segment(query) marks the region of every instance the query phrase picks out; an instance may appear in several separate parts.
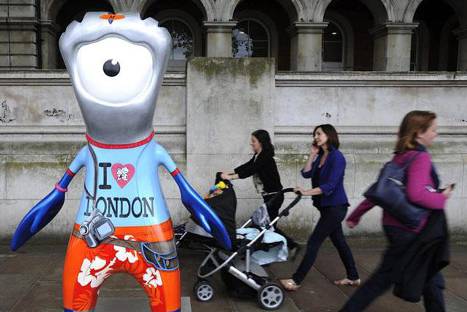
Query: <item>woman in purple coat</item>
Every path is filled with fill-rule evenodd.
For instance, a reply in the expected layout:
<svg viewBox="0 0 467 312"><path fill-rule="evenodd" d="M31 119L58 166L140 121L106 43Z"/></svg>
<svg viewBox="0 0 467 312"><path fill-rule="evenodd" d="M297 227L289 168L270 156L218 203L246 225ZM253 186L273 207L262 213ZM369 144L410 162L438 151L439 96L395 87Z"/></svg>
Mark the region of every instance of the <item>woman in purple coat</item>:
<svg viewBox="0 0 467 312"><path fill-rule="evenodd" d="M434 211L442 211L445 207L446 203L452 192L452 185L444 189L439 189L439 179L429 153L426 148L431 146L437 135L437 126L435 113L427 111L412 111L405 116L400 126L393 160L401 166L412 159L406 170L406 196L411 203L424 208L429 212L416 229L409 228L384 210L382 221L384 232L388 240L388 246L384 253L382 261L377 269L363 285L352 296L341 311L363 311L369 304L393 285L393 270L398 261L426 226L430 214ZM427 312L445 311L443 292L444 282L442 275L438 272L429 280L425 284L423 290L424 305ZM351 229L358 224L362 216L376 205L365 199L351 214L347 219L347 224Z"/></svg>

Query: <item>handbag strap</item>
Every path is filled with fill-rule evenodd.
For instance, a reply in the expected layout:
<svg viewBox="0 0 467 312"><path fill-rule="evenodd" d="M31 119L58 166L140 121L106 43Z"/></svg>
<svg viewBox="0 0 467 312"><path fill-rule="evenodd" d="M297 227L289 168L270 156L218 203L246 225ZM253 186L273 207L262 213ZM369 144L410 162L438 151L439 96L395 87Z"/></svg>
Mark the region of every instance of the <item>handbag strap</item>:
<svg viewBox="0 0 467 312"><path fill-rule="evenodd" d="M423 152L419 151L417 152L405 162L402 168L404 169L402 170L406 170L419 154Z"/></svg>

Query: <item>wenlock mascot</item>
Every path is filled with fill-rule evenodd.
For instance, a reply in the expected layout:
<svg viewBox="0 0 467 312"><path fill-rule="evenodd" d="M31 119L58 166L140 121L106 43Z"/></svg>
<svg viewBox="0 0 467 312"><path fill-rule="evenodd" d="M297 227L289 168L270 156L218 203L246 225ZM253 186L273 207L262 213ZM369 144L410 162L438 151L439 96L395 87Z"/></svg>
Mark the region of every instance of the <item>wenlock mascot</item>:
<svg viewBox="0 0 467 312"><path fill-rule="evenodd" d="M62 207L68 185L82 167L86 167L85 183L79 209L67 250L63 276L63 289L64 311L94 311L100 286L112 274L123 272L131 274L144 289L149 298L151 311L180 311L180 274L170 215L162 192L157 170L161 165L172 175L180 190L182 202L199 224L216 238L226 249L230 249L231 243L225 227L217 216L185 179L170 156L162 146L157 143L152 126L157 97L167 65L172 45L171 38L167 30L158 26L158 22L150 18L142 20L138 14L107 14L92 12L86 14L81 22L75 21L68 26L59 41L60 50L70 76L86 127L88 144L81 149L51 193L34 206L21 221L14 234L11 244L12 250L16 250L51 221Z"/></svg>

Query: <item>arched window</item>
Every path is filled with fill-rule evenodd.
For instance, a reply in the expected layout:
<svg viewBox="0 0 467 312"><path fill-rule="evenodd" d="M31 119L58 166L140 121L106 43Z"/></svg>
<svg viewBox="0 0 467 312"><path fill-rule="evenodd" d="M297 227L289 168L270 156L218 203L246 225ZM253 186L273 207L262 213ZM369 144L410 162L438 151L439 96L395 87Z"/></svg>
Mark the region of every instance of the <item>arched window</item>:
<svg viewBox="0 0 467 312"><path fill-rule="evenodd" d="M248 19L240 22L237 25L233 30L232 35L232 54L234 58L251 57L270 57L270 47L269 34L264 26L255 20Z"/></svg>
<svg viewBox="0 0 467 312"><path fill-rule="evenodd" d="M425 0L421 2L414 15L414 22L420 23L412 38L411 69L417 71L453 71L457 70L458 58L458 41L454 33L455 29L459 28L459 21L455 11L447 1L431 0Z"/></svg>
<svg viewBox="0 0 467 312"><path fill-rule="evenodd" d="M161 26L166 28L172 36L172 50L170 58L171 61L185 61L193 55L193 35L189 27L183 22L179 20L173 19L162 21Z"/></svg>
<svg viewBox="0 0 467 312"><path fill-rule="evenodd" d="M328 70L343 70L343 35L340 29L334 23L330 22L328 26L324 30L322 42L322 49L323 69Z"/></svg>
<svg viewBox="0 0 467 312"><path fill-rule="evenodd" d="M375 19L379 10L371 11L366 5L366 3L375 2L381 2L378 0L332 0L326 8L324 17L324 21L330 22L323 32L323 70L345 70L368 71L373 69L373 58L374 40L369 30L373 28L375 24Z"/></svg>

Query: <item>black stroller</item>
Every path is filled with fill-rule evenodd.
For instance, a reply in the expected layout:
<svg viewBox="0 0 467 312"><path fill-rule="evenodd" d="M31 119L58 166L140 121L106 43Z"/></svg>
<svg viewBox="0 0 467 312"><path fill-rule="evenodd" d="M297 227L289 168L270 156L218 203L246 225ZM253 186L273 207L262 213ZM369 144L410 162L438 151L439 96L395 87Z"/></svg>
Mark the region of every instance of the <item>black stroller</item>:
<svg viewBox="0 0 467 312"><path fill-rule="evenodd" d="M213 238L192 220L175 228L176 243L178 247L202 250L207 254L198 269L198 280L193 290L197 300L205 302L210 301L214 295L214 288L208 278L219 272L223 281L229 289L243 290L244 296L256 295L258 304L265 310L276 310L282 305L285 295L280 285L270 280L269 275L263 267L252 260L252 254L259 250L267 250L276 247L277 243L267 243L261 242L266 233L273 231L273 226L281 218L288 215L290 210L300 201L302 195L297 195L293 201L285 208L281 210L278 216L273 220L269 220L267 213L267 203L256 210L250 219L245 222L238 230L253 227L257 229L257 234L252 237L247 238L237 235L235 216L237 200L233 186L229 181L224 181L228 187L222 194L206 200L224 223L233 243L233 251L231 252L222 249ZM292 188L280 190L276 195L293 192ZM216 183L220 181L219 174L216 179Z"/></svg>

